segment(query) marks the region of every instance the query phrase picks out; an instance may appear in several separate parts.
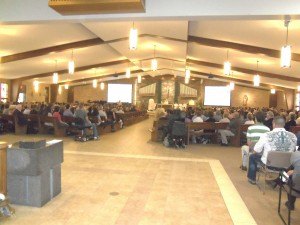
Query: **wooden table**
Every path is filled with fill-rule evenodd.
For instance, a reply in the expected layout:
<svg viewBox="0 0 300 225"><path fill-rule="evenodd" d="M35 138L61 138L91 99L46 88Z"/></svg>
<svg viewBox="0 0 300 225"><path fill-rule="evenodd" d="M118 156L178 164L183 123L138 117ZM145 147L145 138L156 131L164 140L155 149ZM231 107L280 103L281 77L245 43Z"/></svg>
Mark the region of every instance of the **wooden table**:
<svg viewBox="0 0 300 225"><path fill-rule="evenodd" d="M0 193L4 193L2 194L7 195L7 172L6 168L7 164L7 143L3 142L0 142Z"/></svg>

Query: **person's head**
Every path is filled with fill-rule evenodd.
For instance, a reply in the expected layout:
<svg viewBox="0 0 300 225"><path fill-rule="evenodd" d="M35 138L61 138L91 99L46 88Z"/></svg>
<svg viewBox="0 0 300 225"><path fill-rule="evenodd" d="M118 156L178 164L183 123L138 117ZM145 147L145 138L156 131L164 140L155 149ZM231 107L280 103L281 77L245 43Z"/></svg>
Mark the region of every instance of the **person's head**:
<svg viewBox="0 0 300 225"><path fill-rule="evenodd" d="M80 103L79 106L80 109L83 109L84 108L84 104L82 103Z"/></svg>
<svg viewBox="0 0 300 225"><path fill-rule="evenodd" d="M99 105L99 110L103 110L103 105Z"/></svg>
<svg viewBox="0 0 300 225"><path fill-rule="evenodd" d="M5 109L8 109L9 108L9 104L7 102L4 106Z"/></svg>
<svg viewBox="0 0 300 225"><path fill-rule="evenodd" d="M223 118L229 118L229 112L228 111L224 111L223 116Z"/></svg>
<svg viewBox="0 0 300 225"><path fill-rule="evenodd" d="M17 110L22 111L22 105L20 104L19 103L16 107Z"/></svg>
<svg viewBox="0 0 300 225"><path fill-rule="evenodd" d="M274 118L274 113L272 111L268 111L266 115L266 119L269 119Z"/></svg>
<svg viewBox="0 0 300 225"><path fill-rule="evenodd" d="M209 110L207 113L207 115L209 118L213 118L214 114L212 110Z"/></svg>
<svg viewBox="0 0 300 225"><path fill-rule="evenodd" d="M247 119L250 121L254 120L253 119L253 114L249 112L247 115Z"/></svg>
<svg viewBox="0 0 300 225"><path fill-rule="evenodd" d="M285 119L283 117L279 116L278 116L274 118L273 121L273 129L276 128L283 128L285 125Z"/></svg>
<svg viewBox="0 0 300 225"><path fill-rule="evenodd" d="M255 114L255 119L257 123L263 123L264 121L264 113L261 111L257 111Z"/></svg>
<svg viewBox="0 0 300 225"><path fill-rule="evenodd" d="M296 114L294 113L290 113L290 120L295 120L296 118Z"/></svg>
<svg viewBox="0 0 300 225"><path fill-rule="evenodd" d="M69 103L68 105L67 103L65 106L66 109L69 109L70 107Z"/></svg>
<svg viewBox="0 0 300 225"><path fill-rule="evenodd" d="M53 111L55 112L59 112L60 111L60 107L59 106L55 106Z"/></svg>
<svg viewBox="0 0 300 225"><path fill-rule="evenodd" d="M239 112L234 112L232 115L233 119L236 119L240 117L240 116Z"/></svg>

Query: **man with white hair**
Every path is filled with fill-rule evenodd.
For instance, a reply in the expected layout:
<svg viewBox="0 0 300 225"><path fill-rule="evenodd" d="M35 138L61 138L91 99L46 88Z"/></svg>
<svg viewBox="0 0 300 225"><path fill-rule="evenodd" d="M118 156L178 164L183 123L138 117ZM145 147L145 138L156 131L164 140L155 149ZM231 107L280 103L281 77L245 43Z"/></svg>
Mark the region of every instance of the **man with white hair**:
<svg viewBox="0 0 300 225"><path fill-rule="evenodd" d="M268 111L266 115L266 117L264 123L265 126L269 127L270 131L271 130L274 128L272 127L273 123L274 113L272 111Z"/></svg>

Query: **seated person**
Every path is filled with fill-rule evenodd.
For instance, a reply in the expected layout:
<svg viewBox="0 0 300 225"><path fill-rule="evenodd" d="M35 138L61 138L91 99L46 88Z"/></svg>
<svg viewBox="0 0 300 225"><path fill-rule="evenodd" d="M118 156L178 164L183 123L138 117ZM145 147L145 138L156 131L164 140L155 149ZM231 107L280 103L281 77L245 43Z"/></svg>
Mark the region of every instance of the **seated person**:
<svg viewBox="0 0 300 225"><path fill-rule="evenodd" d="M241 169L243 170L247 170L248 165L249 153L251 153L253 150L254 146L258 141L260 139L261 135L269 131L270 131L270 129L264 125L263 126L264 116L263 112L259 111L255 113L255 119L256 123L248 128L246 135L247 139L247 145L242 146L241 151L242 149L242 164Z"/></svg>
<svg viewBox="0 0 300 225"><path fill-rule="evenodd" d="M115 126L115 122L107 119L107 115L105 118L105 116L101 118L101 117L98 106L94 105L96 106L93 106L91 112L91 116L97 117L97 121L96 125L100 125L100 126L105 128L106 126L110 125L111 127L111 131L113 132L115 131L114 124ZM101 106L100 106L102 110L103 111L103 107ZM101 113L103 114L103 112ZM106 113L105 114L106 116Z"/></svg>
<svg viewBox="0 0 300 225"><path fill-rule="evenodd" d="M222 113L220 109L218 109L215 111L214 118L216 122L218 122L223 118L222 115Z"/></svg>
<svg viewBox="0 0 300 225"><path fill-rule="evenodd" d="M219 130L219 132L221 136L221 146L228 146L228 142L227 137L231 137L236 135L238 131L238 127L240 126L241 122L240 117L239 119L239 114L238 112L234 112L233 114L233 118L231 120L227 129L223 130Z"/></svg>
<svg viewBox="0 0 300 225"><path fill-rule="evenodd" d="M13 116L16 117L19 125L22 126L28 125L28 121L27 119L22 112L22 105L20 104L18 104L15 109L13 113Z"/></svg>
<svg viewBox="0 0 300 225"><path fill-rule="evenodd" d="M229 112L227 111L226 110L223 114L223 118L218 122L223 123L229 123L230 121L229 116Z"/></svg>
<svg viewBox="0 0 300 225"><path fill-rule="evenodd" d="M244 124L248 125L252 125L255 124L253 115L250 111L247 115L247 119Z"/></svg>
<svg viewBox="0 0 300 225"><path fill-rule="evenodd" d="M4 106L4 109L2 113L4 115L9 115L9 110L10 112L9 108L9 104L7 102Z"/></svg>
<svg viewBox="0 0 300 225"><path fill-rule="evenodd" d="M287 121L284 128L288 131L290 131L290 127L292 126L296 126L297 125L296 122L295 118L296 120L296 115L294 113L290 113L289 118L290 118L288 122Z"/></svg>
<svg viewBox="0 0 300 225"><path fill-rule="evenodd" d="M154 121L158 121L161 117L165 117L166 115L165 109L163 108L157 108L155 111Z"/></svg>
<svg viewBox="0 0 300 225"><path fill-rule="evenodd" d="M253 154L250 155L249 160L249 167L247 176L250 184L256 184L256 178L257 164L260 162L266 164L268 152L273 151L286 151L284 152L291 151L289 152L295 151L297 139L294 133L289 132L284 129L285 119L279 116L273 119L273 123L272 127L275 128L271 131L263 134L255 145Z"/></svg>
<svg viewBox="0 0 300 225"><path fill-rule="evenodd" d="M289 181L292 180L294 185L293 187L293 191L295 191L298 194L300 194L300 156L300 152L299 151L295 151L297 152L292 153L291 158L291 166L292 164L291 170L290 170L287 172L290 177ZM297 197L293 196L293 192L292 193L291 195L287 194L288 200L285 204L290 210L294 210L296 199L296 198Z"/></svg>
<svg viewBox="0 0 300 225"><path fill-rule="evenodd" d="M65 105L65 109L63 113L63 116L69 117L73 117L74 115L70 108L70 106L71 105L67 104Z"/></svg>
<svg viewBox="0 0 300 225"><path fill-rule="evenodd" d="M32 105L31 107L30 114L36 114L34 115L38 114L37 106L36 105Z"/></svg>
<svg viewBox="0 0 300 225"><path fill-rule="evenodd" d="M200 110L197 110L194 117L193 118L192 122L195 123L199 123L203 122L201 115L202 114ZM203 135L203 130L193 130L193 134L191 135L192 141L192 143L197 143L196 138L196 136L201 136L202 133Z"/></svg>
<svg viewBox="0 0 300 225"><path fill-rule="evenodd" d="M59 106L55 106L53 112L53 117L57 118L59 126L63 127L67 127L70 126L66 123L62 121L61 116L59 112L60 111L60 107Z"/></svg>
<svg viewBox="0 0 300 225"><path fill-rule="evenodd" d="M90 121L87 115L87 113L85 109L84 108L84 104L82 103L81 102L75 112L74 117L76 118L80 118L84 122L84 126L91 126L93 130L93 135L94 139L98 139L99 138L97 129L95 124ZM85 135L86 135L86 133L85 129L83 130Z"/></svg>
<svg viewBox="0 0 300 225"><path fill-rule="evenodd" d="M28 115L29 115L31 110L30 108L31 107L26 105L24 108L23 114Z"/></svg>
<svg viewBox="0 0 300 225"><path fill-rule="evenodd" d="M273 129L272 125L273 123L274 113L272 111L268 111L266 115L266 117L264 123L265 126L269 127L270 131L271 130Z"/></svg>

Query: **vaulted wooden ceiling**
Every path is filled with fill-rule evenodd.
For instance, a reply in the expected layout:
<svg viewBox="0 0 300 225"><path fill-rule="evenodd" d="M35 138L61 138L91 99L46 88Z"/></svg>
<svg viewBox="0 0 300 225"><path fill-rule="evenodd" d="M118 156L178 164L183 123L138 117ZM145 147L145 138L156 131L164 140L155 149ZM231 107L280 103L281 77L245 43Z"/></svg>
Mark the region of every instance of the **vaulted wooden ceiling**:
<svg viewBox="0 0 300 225"><path fill-rule="evenodd" d="M116 75L120 78L124 78L126 68L130 67L133 72L132 76L143 75L158 76L166 74L172 74L183 77L186 65L191 69L193 77L206 78L210 74L214 74L220 80L233 80L250 85L256 72L261 75L261 83L273 86L279 86L295 89L300 82L298 74L300 70L300 42L298 38L300 34L300 21L295 20L291 21L289 29L289 42L292 46L292 68L280 68L280 49L285 43L285 36L286 32L283 21L279 20L201 20L199 21L138 21L134 23L139 33L138 49L134 51L129 51L128 37L132 22L101 22L65 23L59 22L32 24L10 25L0 25L0 54L1 58L0 71L0 78L27 80L36 79L43 83L52 83L52 73L58 71L60 83L68 82L75 84L95 78L116 79ZM226 59L227 51L229 49L229 60L232 65L232 75L228 76L223 75L223 63ZM72 49L77 70L74 75L68 75L67 70L67 64L71 56ZM156 44L156 55L160 69L154 72L150 70L150 62L153 56L153 48ZM259 63L258 70L256 65L257 59ZM55 69L55 59L58 63Z"/></svg>

